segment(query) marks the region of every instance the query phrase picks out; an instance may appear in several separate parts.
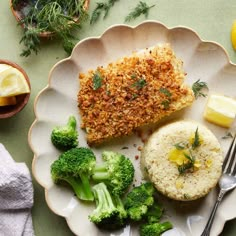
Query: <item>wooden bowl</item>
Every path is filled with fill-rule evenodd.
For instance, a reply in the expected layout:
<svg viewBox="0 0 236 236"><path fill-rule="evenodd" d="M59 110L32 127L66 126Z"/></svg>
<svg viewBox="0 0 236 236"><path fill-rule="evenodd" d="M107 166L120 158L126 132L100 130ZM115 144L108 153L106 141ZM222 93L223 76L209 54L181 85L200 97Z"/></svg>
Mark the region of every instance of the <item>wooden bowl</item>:
<svg viewBox="0 0 236 236"><path fill-rule="evenodd" d="M24 15L21 10L23 8L26 6L27 6L27 1L21 0L23 1L19 3L20 7L19 5L19 10L17 10L13 9L12 2L14 0L10 0L10 7L13 14L18 23L20 23L20 22L24 17ZM46 31L38 34L40 38L50 38L56 34L54 32ZM86 10L87 11L89 7L90 0L85 0L84 5L84 10ZM79 22L79 17L78 17L74 19L76 20L74 21ZM24 24L22 24L20 25L24 28L25 27Z"/></svg>
<svg viewBox="0 0 236 236"><path fill-rule="evenodd" d="M22 110L26 105L27 104L30 97L30 93L26 93L26 94L17 95L16 98L16 104L14 105L4 106L0 106L0 119L12 117L13 116ZM11 66L19 70L24 76L24 77L28 84L30 89L31 89L30 81L28 76L24 70L17 64L9 61L7 60L1 60L0 58L0 64L6 64Z"/></svg>

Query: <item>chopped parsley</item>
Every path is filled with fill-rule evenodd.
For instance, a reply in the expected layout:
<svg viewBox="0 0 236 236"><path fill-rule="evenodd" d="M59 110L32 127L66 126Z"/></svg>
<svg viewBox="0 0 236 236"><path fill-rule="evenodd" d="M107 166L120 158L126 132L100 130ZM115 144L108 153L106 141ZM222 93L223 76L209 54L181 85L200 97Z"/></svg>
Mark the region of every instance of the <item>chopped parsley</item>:
<svg viewBox="0 0 236 236"><path fill-rule="evenodd" d="M141 89L145 86L146 86L147 83L145 79L141 78L135 82L132 86L137 88L136 89L140 90Z"/></svg>
<svg viewBox="0 0 236 236"><path fill-rule="evenodd" d="M170 104L170 101L168 100L164 100L164 102L163 100L161 104L164 106L164 109L168 109Z"/></svg>
<svg viewBox="0 0 236 236"><path fill-rule="evenodd" d="M133 79L137 78L137 76L134 72L131 76L132 80Z"/></svg>
<svg viewBox="0 0 236 236"><path fill-rule="evenodd" d="M168 89L161 87L159 90L160 92L168 97L171 97L172 95L170 91Z"/></svg>
<svg viewBox="0 0 236 236"><path fill-rule="evenodd" d="M96 71L92 79L93 79L93 89L96 90L102 86L102 81L103 79L100 74L99 71Z"/></svg>
<svg viewBox="0 0 236 236"><path fill-rule="evenodd" d="M131 100L133 100L137 98L138 96L138 94L133 94Z"/></svg>

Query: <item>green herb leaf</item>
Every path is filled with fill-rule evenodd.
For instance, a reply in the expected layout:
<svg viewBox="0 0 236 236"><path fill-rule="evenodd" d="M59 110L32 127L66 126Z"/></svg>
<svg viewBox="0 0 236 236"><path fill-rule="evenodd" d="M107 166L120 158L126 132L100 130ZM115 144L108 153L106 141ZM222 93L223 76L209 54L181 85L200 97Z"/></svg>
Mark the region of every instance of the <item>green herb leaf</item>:
<svg viewBox="0 0 236 236"><path fill-rule="evenodd" d="M144 14L147 19L148 15L150 8L154 7L156 5L149 6L145 3L147 2L140 1L136 7L126 16L125 21L126 22L128 22L135 19L141 15Z"/></svg>
<svg viewBox="0 0 236 236"><path fill-rule="evenodd" d="M76 39L73 33L75 30L80 28L80 25L88 19L88 14L84 8L84 0L79 1L69 0L65 1L57 0L39 0L35 1L27 1L27 12L22 19L20 23L24 25L24 33L20 41L24 46L25 48L20 56L29 56L33 51L36 55L40 48L40 41L39 34L43 32L52 32L55 36L61 40L64 48L66 52L70 53L75 44L72 41L72 39ZM13 2L14 8L20 8L21 1L16 0ZM75 19L79 19L79 24Z"/></svg>
<svg viewBox="0 0 236 236"><path fill-rule="evenodd" d="M93 89L96 90L102 86L102 81L103 79L98 71L97 70L93 77Z"/></svg>
<svg viewBox="0 0 236 236"><path fill-rule="evenodd" d="M137 88L139 90L143 88L145 86L146 86L147 83L145 79L141 78L139 80L135 82L132 86Z"/></svg>
<svg viewBox="0 0 236 236"><path fill-rule="evenodd" d="M200 144L199 132L198 134L198 127L195 132L193 144L192 142L192 148L194 149L200 146L201 142Z"/></svg>
<svg viewBox="0 0 236 236"><path fill-rule="evenodd" d="M231 132L227 132L222 138L222 139L233 138L233 134Z"/></svg>
<svg viewBox="0 0 236 236"><path fill-rule="evenodd" d="M183 143L178 143L174 144L174 145L177 150L181 150L185 149L185 147Z"/></svg>
<svg viewBox="0 0 236 236"><path fill-rule="evenodd" d="M133 100L137 98L138 96L138 94L133 94L131 100Z"/></svg>
<svg viewBox="0 0 236 236"><path fill-rule="evenodd" d="M137 76L134 72L131 76L132 79L136 79L137 77Z"/></svg>
<svg viewBox="0 0 236 236"><path fill-rule="evenodd" d="M184 153L184 156L193 164L195 160L195 158L191 155L187 155L189 154Z"/></svg>
<svg viewBox="0 0 236 236"><path fill-rule="evenodd" d="M164 100L164 102L163 100L161 104L164 106L164 109L168 109L170 104L170 101L168 100Z"/></svg>
<svg viewBox="0 0 236 236"><path fill-rule="evenodd" d="M198 80L197 81L193 83L192 88L192 89L194 93L195 98L202 97L200 96L205 97L207 96L207 95L203 93L202 92L203 89L208 89L207 83L205 82L200 81L200 79Z"/></svg>
<svg viewBox="0 0 236 236"><path fill-rule="evenodd" d="M159 89L159 93L160 92L168 97L171 97L172 95L170 91L167 89L162 87Z"/></svg>
<svg viewBox="0 0 236 236"><path fill-rule="evenodd" d="M182 174L187 173L185 172L193 168L194 166L195 158L191 155L187 155L189 154L184 153L185 157L189 160L189 162L182 165L178 166L178 170L180 174Z"/></svg>
<svg viewBox="0 0 236 236"><path fill-rule="evenodd" d="M90 20L90 24L94 24L99 18L103 11L107 8L107 4L103 3L96 3L97 5L95 9L93 10Z"/></svg>
<svg viewBox="0 0 236 236"><path fill-rule="evenodd" d="M116 4L114 3L120 0L109 0L108 3L100 2L95 3L97 4L95 9L93 10L90 20L90 24L94 24L99 18L102 13L104 13L103 19L105 19L107 16L109 12L109 11L114 4Z"/></svg>
<svg viewBox="0 0 236 236"><path fill-rule="evenodd" d="M193 167L193 163L190 162L179 166L178 167L179 174L182 174L187 173L185 172Z"/></svg>

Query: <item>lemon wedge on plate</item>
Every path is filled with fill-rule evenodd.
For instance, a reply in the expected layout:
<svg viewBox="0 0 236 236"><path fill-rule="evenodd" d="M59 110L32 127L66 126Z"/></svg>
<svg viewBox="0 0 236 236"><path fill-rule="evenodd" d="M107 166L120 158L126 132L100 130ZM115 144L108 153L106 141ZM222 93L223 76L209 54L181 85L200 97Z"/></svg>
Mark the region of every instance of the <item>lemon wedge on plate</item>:
<svg viewBox="0 0 236 236"><path fill-rule="evenodd" d="M220 126L228 128L231 126L234 121L236 114L236 100L230 97L227 97L223 95L212 94L209 98L204 111L204 115L203 115L206 120Z"/></svg>
<svg viewBox="0 0 236 236"><path fill-rule="evenodd" d="M234 49L236 50L236 21L235 19L232 25L231 32L231 42Z"/></svg>
<svg viewBox="0 0 236 236"><path fill-rule="evenodd" d="M0 71L0 97L4 97L15 96L21 94L28 93L30 92L30 88L23 74L17 69L13 67L7 67Z"/></svg>

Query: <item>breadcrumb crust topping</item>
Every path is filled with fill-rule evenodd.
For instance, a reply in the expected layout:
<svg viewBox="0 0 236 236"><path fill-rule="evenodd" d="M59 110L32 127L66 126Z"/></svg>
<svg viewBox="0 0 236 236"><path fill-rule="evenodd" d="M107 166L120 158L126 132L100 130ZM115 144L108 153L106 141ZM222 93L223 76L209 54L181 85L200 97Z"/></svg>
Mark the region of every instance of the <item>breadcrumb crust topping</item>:
<svg viewBox="0 0 236 236"><path fill-rule="evenodd" d="M80 89L78 95L78 106L82 120L81 127L85 129L87 133L87 141L89 145L98 144L108 139L130 134L137 128L146 124L155 123L164 117L191 104L194 99L193 91L188 86L183 84L186 75L182 68L183 64L181 60L177 59L169 44L165 44L143 50L142 52L134 53L131 56L122 58L115 62L110 63L106 67L100 66L95 70L91 70L86 73L80 73L79 77Z"/></svg>

